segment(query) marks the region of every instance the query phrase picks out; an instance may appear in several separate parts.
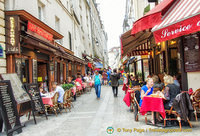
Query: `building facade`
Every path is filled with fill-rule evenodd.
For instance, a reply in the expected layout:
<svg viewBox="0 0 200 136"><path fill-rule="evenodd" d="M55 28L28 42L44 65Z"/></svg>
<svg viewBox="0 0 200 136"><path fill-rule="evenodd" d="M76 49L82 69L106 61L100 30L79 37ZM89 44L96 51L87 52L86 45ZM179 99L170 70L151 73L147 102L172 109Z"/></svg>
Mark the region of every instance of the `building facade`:
<svg viewBox="0 0 200 136"><path fill-rule="evenodd" d="M78 72L84 75L86 71L87 63L83 58L83 54L93 57L95 56L93 48L92 33L98 30L99 45L99 47L102 52L99 56L102 55L101 58L103 58L103 49L107 41L102 25L97 25L94 31L92 31L91 6L89 1L83 0L33 0L28 1L24 0L16 0L13 4L13 0L5 0L6 35L6 41L2 39L2 43L5 42L7 46L6 53L3 57L8 59L1 59L2 62L0 68L5 67L4 74L5 72L12 73L16 73L23 83L36 83L45 82L49 89L51 88L51 82L55 82L62 83L66 80L68 76L77 75ZM100 18L98 14L94 14L92 18ZM11 30L15 35L10 35ZM7 69L6 66L6 61L7 63ZM1 70L2 74L3 70Z"/></svg>
<svg viewBox="0 0 200 136"><path fill-rule="evenodd" d="M93 54L95 58L97 58L104 64L108 64L107 62L108 58L107 47L107 35L104 29L104 27L102 23L101 18L100 18L98 9L97 4L95 0L88 0L90 5L91 25L92 42L93 46ZM104 65L105 68L106 65ZM105 59L105 63L104 61Z"/></svg>
<svg viewBox="0 0 200 136"><path fill-rule="evenodd" d="M0 74L2 73L6 73L6 61L5 48L6 50L5 41L5 18L4 9L5 5L4 4L4 0L1 0L0 3Z"/></svg>
<svg viewBox="0 0 200 136"><path fill-rule="evenodd" d="M121 61L120 54L120 47L113 47L113 49L112 47L108 53L109 59L109 64L111 69L119 68L121 63L120 59Z"/></svg>

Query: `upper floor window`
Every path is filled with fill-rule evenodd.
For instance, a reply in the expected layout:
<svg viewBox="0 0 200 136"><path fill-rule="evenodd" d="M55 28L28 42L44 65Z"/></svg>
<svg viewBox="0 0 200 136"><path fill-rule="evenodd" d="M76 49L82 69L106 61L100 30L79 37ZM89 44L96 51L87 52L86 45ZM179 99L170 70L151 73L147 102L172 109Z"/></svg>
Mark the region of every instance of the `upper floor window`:
<svg viewBox="0 0 200 136"><path fill-rule="evenodd" d="M58 32L60 32L60 20L56 15L55 17L55 30Z"/></svg>
<svg viewBox="0 0 200 136"><path fill-rule="evenodd" d="M43 4L39 1L38 2L38 17L41 21L45 21L45 5Z"/></svg>
<svg viewBox="0 0 200 136"><path fill-rule="evenodd" d="M71 51L72 49L72 41L71 34L72 33L68 32L69 38L69 47Z"/></svg>

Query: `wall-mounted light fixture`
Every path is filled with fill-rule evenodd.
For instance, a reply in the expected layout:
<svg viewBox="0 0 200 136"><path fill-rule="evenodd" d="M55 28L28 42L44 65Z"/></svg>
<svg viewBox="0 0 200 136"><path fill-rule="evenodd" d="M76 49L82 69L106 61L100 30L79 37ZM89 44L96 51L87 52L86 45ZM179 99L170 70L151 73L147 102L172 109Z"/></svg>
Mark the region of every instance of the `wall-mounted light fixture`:
<svg viewBox="0 0 200 136"><path fill-rule="evenodd" d="M176 40L171 40L170 43L170 45L173 45L177 43Z"/></svg>

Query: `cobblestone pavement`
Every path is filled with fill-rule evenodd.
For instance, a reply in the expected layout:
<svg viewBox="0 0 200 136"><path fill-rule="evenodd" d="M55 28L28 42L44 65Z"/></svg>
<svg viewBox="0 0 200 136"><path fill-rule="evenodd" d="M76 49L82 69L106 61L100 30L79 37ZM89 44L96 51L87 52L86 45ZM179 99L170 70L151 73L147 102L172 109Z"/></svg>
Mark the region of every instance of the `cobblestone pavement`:
<svg viewBox="0 0 200 136"><path fill-rule="evenodd" d="M23 117L23 120L26 120L26 127L23 128L23 133L19 134L20 135L16 134L16 136L110 136L155 136L182 136L184 135L191 136L193 135L200 136L200 126L198 122L192 122L193 128L191 129L187 126L182 128L185 131L191 131L189 132L173 132L169 133L163 132L151 132L150 129L161 129L162 131L173 130L177 129L180 127L167 128L157 127L145 124L144 117L140 115L139 118L139 122L135 122L134 119L133 112L130 112L130 108L127 107L123 101L124 94L120 86L118 97L114 97L110 86L102 86L101 98L97 99L93 88L91 92L88 92L77 98L77 101L73 103L75 108L72 108L71 112L67 112L67 114L64 110L62 115L59 114L57 118L55 115L49 116L48 120L45 119L45 117L37 117L37 125L34 124L33 120L27 121L27 118ZM106 131L108 127L113 127L114 133L109 135ZM117 131L122 130L119 132Z"/></svg>

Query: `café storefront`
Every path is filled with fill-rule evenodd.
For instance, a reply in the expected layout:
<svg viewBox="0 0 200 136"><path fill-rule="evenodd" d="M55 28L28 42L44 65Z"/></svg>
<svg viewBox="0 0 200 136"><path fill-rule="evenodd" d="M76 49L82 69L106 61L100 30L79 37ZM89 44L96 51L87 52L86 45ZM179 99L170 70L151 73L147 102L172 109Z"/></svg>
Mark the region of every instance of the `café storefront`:
<svg viewBox="0 0 200 136"><path fill-rule="evenodd" d="M194 0L193 2L187 2L187 4L185 0L179 0L181 1L176 0L170 1L165 0L158 5L143 17L134 23L132 31L130 36L134 40L141 41L146 39L144 38L137 38L137 34L144 32L146 35L149 31L153 34L148 39L151 48L150 51L150 70L152 74L160 74L181 75L181 90L188 90L188 88L193 88L194 91L199 88L198 84L199 78L200 64L199 57L200 53L199 44L199 39L200 33L199 35L200 25L200 6L198 0ZM151 23L145 26L140 24L150 21L155 18L159 20L153 24L153 28ZM127 53L126 50L132 51L131 46L127 49L126 49L124 55L129 54L132 56L136 56L136 54ZM140 46L136 44L132 44L132 48L136 48L133 46ZM123 48L126 48L126 45L127 44L123 44ZM194 7L191 9L188 7ZM159 13L162 15L160 17ZM184 10L184 13L181 11Z"/></svg>
<svg viewBox="0 0 200 136"><path fill-rule="evenodd" d="M193 90L195 90L199 88L198 81L200 80L199 76L200 66L200 60L199 62L200 54L200 48L199 50L200 43L199 45L200 36L198 31L200 30L200 7L199 9L200 4L198 0L194 0L193 2L189 2L185 3L187 1L183 0L179 0L181 1L176 1L168 11L163 17L162 22L153 28L152 31L154 35L156 45L157 44L166 44L166 48L165 52L169 55L166 59L167 61L169 74L177 74L175 73L181 74L182 88L184 90L188 90L188 88L193 88ZM191 7L193 8L188 8Z"/></svg>
<svg viewBox="0 0 200 136"><path fill-rule="evenodd" d="M67 77L77 73L77 71L72 69L78 64L80 66L84 65L84 61L79 58L75 57L73 52L67 49L61 45L55 42L55 40L63 39L63 36L39 20L27 12L23 10L16 11L6 11L6 41L7 69L7 73L16 73L23 83L39 83L43 82L47 90L51 90L51 82L55 81L59 83L63 83L67 78Z"/></svg>

